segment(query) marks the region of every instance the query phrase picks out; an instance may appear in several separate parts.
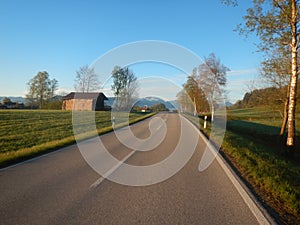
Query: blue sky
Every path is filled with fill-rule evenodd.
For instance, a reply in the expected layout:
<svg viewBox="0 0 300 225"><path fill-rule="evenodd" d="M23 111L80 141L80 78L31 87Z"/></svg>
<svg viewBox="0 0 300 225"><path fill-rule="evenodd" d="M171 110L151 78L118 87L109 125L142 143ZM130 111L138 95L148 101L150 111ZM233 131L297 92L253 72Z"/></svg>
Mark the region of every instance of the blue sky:
<svg viewBox="0 0 300 225"><path fill-rule="evenodd" d="M59 82L59 90L72 91L76 72L80 67L91 63L110 50L126 43L144 40L161 40L175 43L191 50L201 57L206 56L213 51L231 71L228 75L228 82L229 100L233 102L242 98L244 93L247 89L245 83L249 80L257 78L257 69L260 65L261 57L256 51L254 43L258 40L253 36L246 39L233 31L237 24L242 22L242 17L252 1L240 1L240 5L236 8L223 6L220 0L190 0L182 1L170 0L158 1L128 0L124 1L120 0L105 1L97 0L49 1L43 0L0 0L0 96L24 96L27 91L26 83L40 71L46 70L52 78L56 78ZM173 72L173 77L185 78L178 71L166 69L157 74L158 67L152 71L135 71L137 76L143 76L140 74L162 75ZM177 79L176 81L180 86L184 80Z"/></svg>

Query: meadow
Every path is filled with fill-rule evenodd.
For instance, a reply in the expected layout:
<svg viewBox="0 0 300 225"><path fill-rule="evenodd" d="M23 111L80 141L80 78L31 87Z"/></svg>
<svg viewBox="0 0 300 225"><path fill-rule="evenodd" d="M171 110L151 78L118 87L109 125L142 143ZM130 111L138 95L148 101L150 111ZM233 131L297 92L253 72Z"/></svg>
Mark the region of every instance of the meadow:
<svg viewBox="0 0 300 225"><path fill-rule="evenodd" d="M0 110L0 167L3 167L21 160L27 159L40 154L68 145L75 143L72 120L72 111L50 110ZM98 134L102 134L112 130L111 116L111 112L95 112L95 121ZM132 124L153 114L147 114L131 113L129 119ZM90 131L91 128L87 125L88 129L84 130L85 134L84 138L88 138L93 136L93 132ZM85 112L84 115L89 114L93 116L94 112ZM84 128L84 117L81 124Z"/></svg>
<svg viewBox="0 0 300 225"><path fill-rule="evenodd" d="M283 221L289 224L299 224L300 220L300 154L299 150L300 126L300 116L298 113L296 118L297 148L291 153L284 145L284 141L280 139L279 134L282 120L279 112L268 108L252 108L248 109L228 110L228 116L227 129L222 148L224 153L240 172L245 179L254 189L279 215Z"/></svg>

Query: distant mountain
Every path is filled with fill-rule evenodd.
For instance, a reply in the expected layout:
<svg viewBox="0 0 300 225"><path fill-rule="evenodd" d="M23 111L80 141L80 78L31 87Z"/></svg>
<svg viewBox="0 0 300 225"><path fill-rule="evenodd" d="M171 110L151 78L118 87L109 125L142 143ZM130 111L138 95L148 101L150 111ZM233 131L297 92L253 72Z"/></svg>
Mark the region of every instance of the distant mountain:
<svg viewBox="0 0 300 225"><path fill-rule="evenodd" d="M23 97L6 96L0 96L0 103L1 103L3 99L7 97L8 98L13 102L18 103L24 103L24 105L27 101L27 99ZM57 95L55 96L54 97L49 100L51 101L56 101L61 100L63 96Z"/></svg>
<svg viewBox="0 0 300 225"><path fill-rule="evenodd" d="M8 98L13 102L20 103L25 103L26 102L26 98L20 97L6 96L0 96L0 101L1 103L3 99L7 97Z"/></svg>
<svg viewBox="0 0 300 225"><path fill-rule="evenodd" d="M56 95L50 99L48 100L51 101L61 101L63 97L62 95Z"/></svg>
<svg viewBox="0 0 300 225"><path fill-rule="evenodd" d="M157 104L162 103L166 106L166 108L170 109L170 110L178 108L178 104L174 101L165 101L162 99L155 97L145 97L147 98L143 98L137 99L139 100L135 103L135 107L136 106L142 107L146 105L149 107L151 107ZM112 106L115 99L115 97L108 97L108 101L105 102L106 105Z"/></svg>
<svg viewBox="0 0 300 225"><path fill-rule="evenodd" d="M162 99L155 97L145 97L147 98L142 98L137 101L135 105L138 106L142 107L146 105L149 107L151 107L157 104L161 103L165 105L167 107L165 108L173 109L177 107L177 105L173 104L176 102L172 101L165 101Z"/></svg>
<svg viewBox="0 0 300 225"><path fill-rule="evenodd" d="M225 103L227 108L228 107L229 107L233 105L231 102L227 102Z"/></svg>

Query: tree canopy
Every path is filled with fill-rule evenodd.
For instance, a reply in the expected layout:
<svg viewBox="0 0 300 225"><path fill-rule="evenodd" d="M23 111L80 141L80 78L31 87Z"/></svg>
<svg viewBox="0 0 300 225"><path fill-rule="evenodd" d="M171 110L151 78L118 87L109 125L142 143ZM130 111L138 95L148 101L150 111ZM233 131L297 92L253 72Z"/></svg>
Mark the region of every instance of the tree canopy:
<svg viewBox="0 0 300 225"><path fill-rule="evenodd" d="M87 92L96 91L98 88L99 90L100 83L98 80L97 74L95 72L93 68L90 68L86 65L82 67L81 66L77 72L76 70L76 75L74 87L77 92Z"/></svg>
<svg viewBox="0 0 300 225"><path fill-rule="evenodd" d="M214 107L216 98L224 93L224 88L227 82L226 75L229 70L226 66L221 63L220 59L218 59L214 53L210 53L208 57L206 57L203 63L197 67L193 69L192 73L187 77L187 81L183 86L183 90L177 95L178 101L181 105L182 110L191 113L197 113L208 112L210 109L214 114Z"/></svg>
<svg viewBox="0 0 300 225"><path fill-rule="evenodd" d="M55 79L50 80L49 75L46 71L42 71L44 72L38 72L36 76L31 79L28 83L28 89L29 89L28 93L26 97L32 107L35 107L37 104L40 109L42 109L45 104L50 99L53 97L58 87L58 81Z"/></svg>
<svg viewBox="0 0 300 225"><path fill-rule="evenodd" d="M117 98L116 100L115 107L125 110L129 110L137 97L137 91L138 85L136 76L134 74L128 67L122 68L118 66L115 66L114 70L112 72L113 83L111 87L114 94Z"/></svg>
<svg viewBox="0 0 300 225"><path fill-rule="evenodd" d="M153 111L158 112L165 111L169 111L169 110L166 106L166 105L162 103L158 103L154 105L151 107L152 112Z"/></svg>

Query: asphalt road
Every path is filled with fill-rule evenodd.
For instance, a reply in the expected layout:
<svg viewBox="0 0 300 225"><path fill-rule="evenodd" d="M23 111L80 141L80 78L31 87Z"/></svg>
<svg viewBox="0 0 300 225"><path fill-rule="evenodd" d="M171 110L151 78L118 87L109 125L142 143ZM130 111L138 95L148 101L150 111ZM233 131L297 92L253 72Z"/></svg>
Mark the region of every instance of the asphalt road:
<svg viewBox="0 0 300 225"><path fill-rule="evenodd" d="M98 175L86 162L75 144L44 156L4 169L0 171L0 224L136 224L259 224L257 219L220 165L218 161L214 161L207 170L199 173L198 166L206 144L200 137L195 152L190 160L180 171L170 178L162 182L146 186L129 186L116 183ZM157 130L155 140L159 139L159 135L163 135L159 130L165 126L168 130L163 140L156 148L150 151L133 151L118 140L113 132L100 137L105 146L114 157L120 160L125 159L128 165L145 166L160 162L170 156L175 148L180 137L180 124L178 114L157 114L161 119L155 121L153 131ZM139 138L146 140L151 133L148 127L149 119L131 126L131 131ZM122 165L114 168L108 175L118 174L122 169ZM186 123L186 129L190 129L189 138L193 139L196 132ZM83 143L92 148L97 139L91 139ZM125 138L127 127L119 131ZM162 119L167 125L161 124ZM151 141L146 144L151 146ZM186 144L183 148L189 148Z"/></svg>

